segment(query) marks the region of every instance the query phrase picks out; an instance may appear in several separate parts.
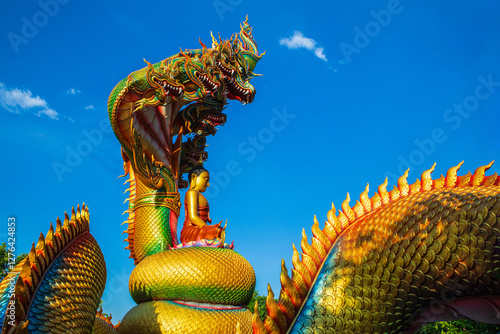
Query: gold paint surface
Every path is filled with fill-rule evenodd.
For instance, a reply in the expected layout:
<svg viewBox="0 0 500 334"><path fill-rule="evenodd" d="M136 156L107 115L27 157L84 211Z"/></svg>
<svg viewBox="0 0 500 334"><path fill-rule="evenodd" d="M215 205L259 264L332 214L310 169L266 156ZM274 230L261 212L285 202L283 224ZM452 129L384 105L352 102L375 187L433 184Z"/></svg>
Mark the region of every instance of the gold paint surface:
<svg viewBox="0 0 500 334"><path fill-rule="evenodd" d="M191 247L187 248L169 250L146 257L135 267L130 277L129 284L130 293L137 303L154 300L176 300L193 301L205 303L233 305L244 305L249 302L255 287L255 274L249 262L242 256L233 250L207 247Z"/></svg>
<svg viewBox="0 0 500 334"><path fill-rule="evenodd" d="M101 251L93 236L87 233L80 236L68 246L56 260L50 269L46 273L29 308L28 317L29 322L28 329L30 333L64 333L71 329L71 333L77 333L86 334L92 328L96 314L96 310L105 287L106 275L105 262Z"/></svg>
<svg viewBox="0 0 500 334"><path fill-rule="evenodd" d="M249 333L252 327L251 325L252 313L248 310L244 308L239 310L210 310L180 305L167 301L155 301L142 303L130 310L125 316L120 324L118 331L119 334L137 334L141 333L156 334L234 334L239 321L242 333Z"/></svg>
<svg viewBox="0 0 500 334"><path fill-rule="evenodd" d="M451 189L436 189L411 195L389 204L376 215L367 215L358 221L338 237L335 244L337 249L325 263L322 274L326 276L318 281L303 309L291 333L317 332L331 327L325 323L335 324L335 333L400 333L407 329L412 319L436 302L440 305L465 297L478 297L488 295L500 295L500 246L497 241L500 236L500 187L464 187Z"/></svg>

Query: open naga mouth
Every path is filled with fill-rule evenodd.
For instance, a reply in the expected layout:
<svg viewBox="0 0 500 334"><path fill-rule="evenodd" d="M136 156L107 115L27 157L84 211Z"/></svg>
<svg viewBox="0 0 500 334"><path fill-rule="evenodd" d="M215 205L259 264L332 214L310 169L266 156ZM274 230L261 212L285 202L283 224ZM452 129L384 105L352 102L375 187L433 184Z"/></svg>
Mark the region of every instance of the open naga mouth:
<svg viewBox="0 0 500 334"><path fill-rule="evenodd" d="M187 158L191 159L191 160L197 164L201 163L202 161L206 161L208 157L208 153L203 151L199 152L189 152L185 154Z"/></svg>
<svg viewBox="0 0 500 334"><path fill-rule="evenodd" d="M226 95L228 99L238 100L244 104L251 103L254 97L251 89L244 88L238 84L234 77L235 70L227 68L221 61L217 61L217 65L221 72L225 85L224 95Z"/></svg>
<svg viewBox="0 0 500 334"><path fill-rule="evenodd" d="M231 78L232 79L226 80L227 93L228 91L227 97L230 99L236 99L243 103L244 104L251 103L254 97L251 90L240 86L238 84L235 80Z"/></svg>
<svg viewBox="0 0 500 334"><path fill-rule="evenodd" d="M210 125L213 127L220 125L223 125L226 121L227 116L226 115L221 113L222 114L213 115L215 114L205 114L201 116L203 120L205 123Z"/></svg>
<svg viewBox="0 0 500 334"><path fill-rule="evenodd" d="M223 74L229 77L232 77L234 74L235 69L230 69L225 66L222 62L218 61L217 60L217 65L219 69L220 69Z"/></svg>
<svg viewBox="0 0 500 334"><path fill-rule="evenodd" d="M203 84L206 90L210 92L212 92L216 91L219 87L219 85L213 81L205 74L197 74L198 77Z"/></svg>
<svg viewBox="0 0 500 334"><path fill-rule="evenodd" d="M176 86L172 85L165 80L160 80L155 78L154 80L160 85L162 86L165 93L165 95L167 95L175 97L180 97L183 93L183 88L179 86Z"/></svg>

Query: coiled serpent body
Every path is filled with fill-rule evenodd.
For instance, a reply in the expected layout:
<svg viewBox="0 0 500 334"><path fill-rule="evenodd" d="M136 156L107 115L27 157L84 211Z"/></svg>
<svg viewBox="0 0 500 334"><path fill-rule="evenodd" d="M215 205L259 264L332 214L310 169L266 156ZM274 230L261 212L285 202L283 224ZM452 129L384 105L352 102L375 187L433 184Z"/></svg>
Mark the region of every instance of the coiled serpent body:
<svg viewBox="0 0 500 334"><path fill-rule="evenodd" d="M79 333L83 334L192 333L260 333L393 333L412 332L425 322L465 317L481 321L500 322L500 179L497 174L485 176L485 172L492 164L480 167L472 174L456 176L461 164L450 169L445 177L431 179L434 166L413 184L406 183L407 172L392 191L386 191L387 182L381 185L373 197L368 198L368 186L354 206L349 205L349 194L338 214L333 207L323 230L315 220L311 244L303 231L302 256L294 247L291 278L283 260L280 278L282 285L277 302L271 288L266 301L267 315L264 321L244 308L254 292L255 275L251 266L239 253L225 247L223 242L212 244L200 241L178 245L177 226L181 204L179 190L184 183L181 175L206 159L205 137L216 132L216 126L225 123L226 117L222 112L228 98L251 103L256 91L248 81L257 75L252 72L260 57L250 27L245 20L238 35L226 41L212 39L213 47L185 51L131 74L113 89L108 102L111 124L120 143L130 193L126 234L129 251L136 264L129 281L130 293L138 305L128 312L118 327L97 308L105 286L106 268L99 246L90 234L88 209L79 207L54 226L34 244L26 259L14 268L0 284L0 312L4 314L1 333ZM184 135L192 136L185 142L181 142Z"/></svg>

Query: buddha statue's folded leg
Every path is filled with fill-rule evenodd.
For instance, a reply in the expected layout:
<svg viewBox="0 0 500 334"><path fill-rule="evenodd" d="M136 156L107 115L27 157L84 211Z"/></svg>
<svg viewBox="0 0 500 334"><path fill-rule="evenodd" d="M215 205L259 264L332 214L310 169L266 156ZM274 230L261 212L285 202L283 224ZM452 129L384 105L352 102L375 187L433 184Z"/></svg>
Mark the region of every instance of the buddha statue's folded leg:
<svg viewBox="0 0 500 334"><path fill-rule="evenodd" d="M202 228L197 226L184 226L181 232L181 235L180 240L183 244L185 242L196 241L198 237L203 238L199 235L202 230Z"/></svg>
<svg viewBox="0 0 500 334"><path fill-rule="evenodd" d="M200 239L216 239L214 238L220 237L221 234L220 223L213 225L206 225L202 227L200 232L198 236L199 236Z"/></svg>

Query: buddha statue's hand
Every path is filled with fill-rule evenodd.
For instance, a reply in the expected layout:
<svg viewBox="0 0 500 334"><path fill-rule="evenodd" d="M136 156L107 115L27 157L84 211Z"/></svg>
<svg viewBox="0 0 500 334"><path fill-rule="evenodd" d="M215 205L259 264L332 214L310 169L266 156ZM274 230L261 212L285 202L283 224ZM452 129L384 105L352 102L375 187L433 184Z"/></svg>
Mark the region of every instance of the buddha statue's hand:
<svg viewBox="0 0 500 334"><path fill-rule="evenodd" d="M217 233L217 240L218 238L220 242L222 246L223 245L225 240L225 230L227 226L227 220L226 218L226 222L224 227L221 226L221 225L223 221L222 219L217 225L216 223L217 229L216 235Z"/></svg>
<svg viewBox="0 0 500 334"><path fill-rule="evenodd" d="M226 222L224 227L221 227L221 225L223 221L222 219L218 224L219 226L218 228L224 231L226 229L227 225L227 220L226 218Z"/></svg>

